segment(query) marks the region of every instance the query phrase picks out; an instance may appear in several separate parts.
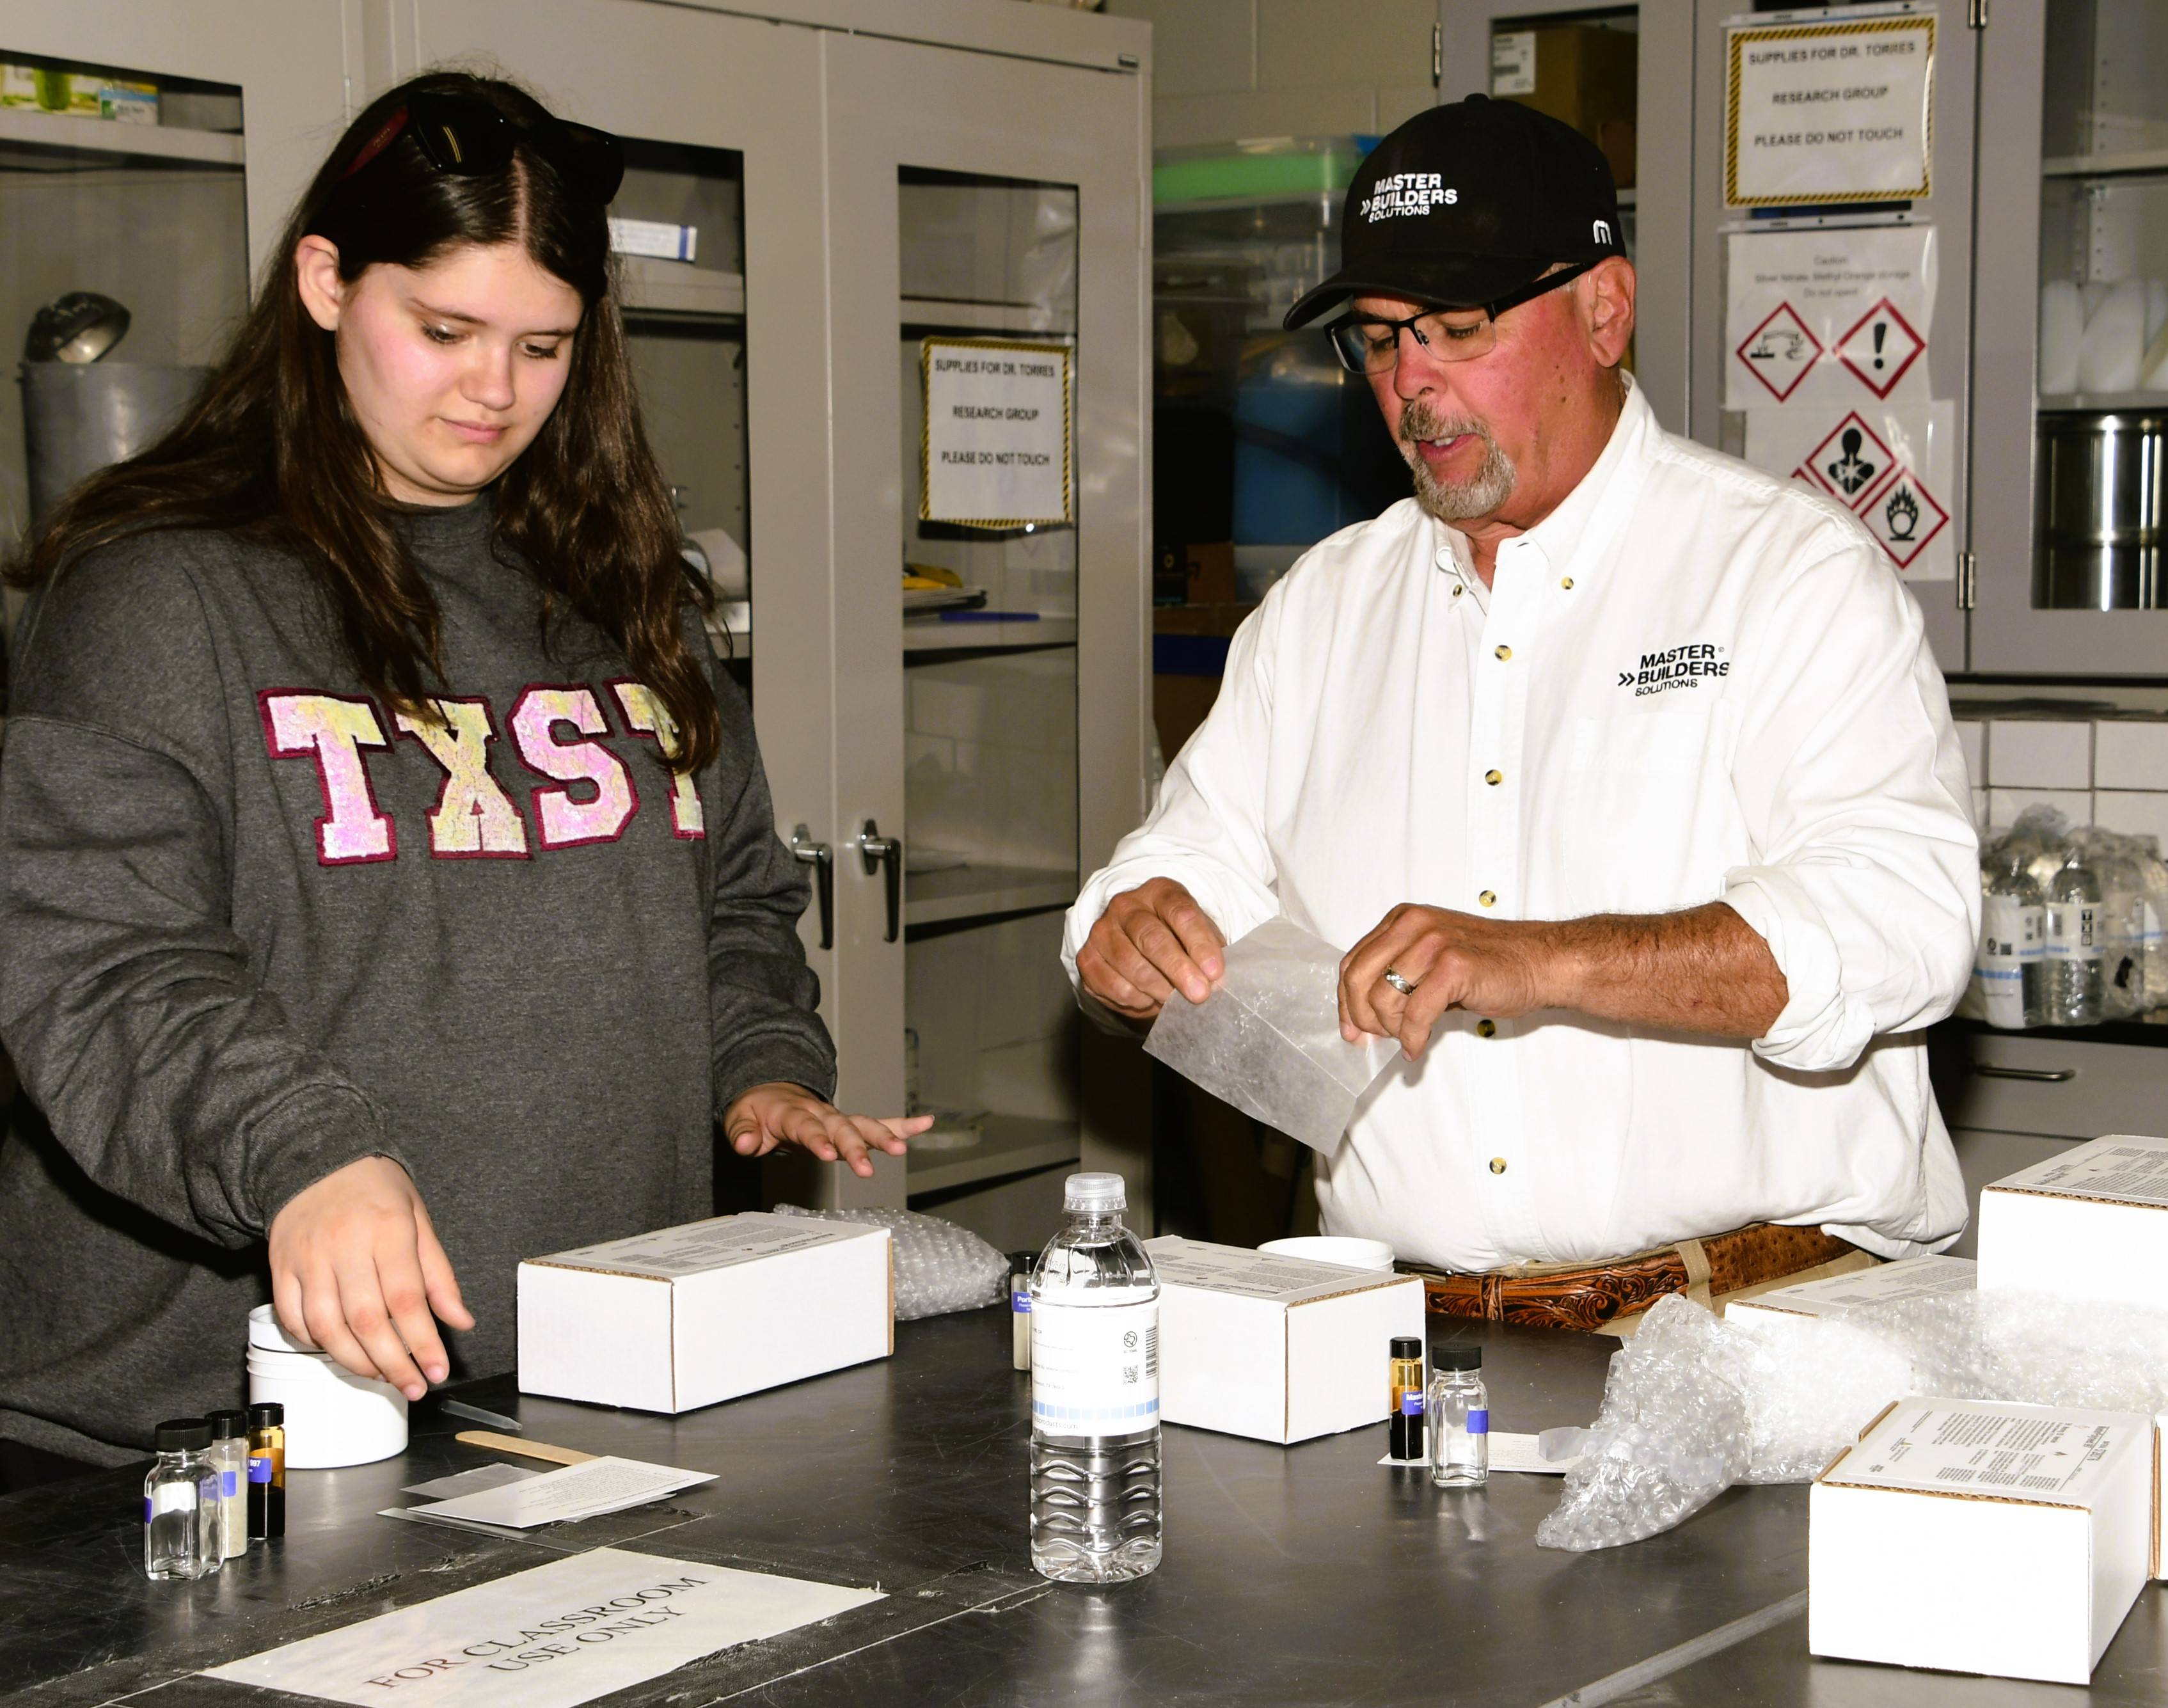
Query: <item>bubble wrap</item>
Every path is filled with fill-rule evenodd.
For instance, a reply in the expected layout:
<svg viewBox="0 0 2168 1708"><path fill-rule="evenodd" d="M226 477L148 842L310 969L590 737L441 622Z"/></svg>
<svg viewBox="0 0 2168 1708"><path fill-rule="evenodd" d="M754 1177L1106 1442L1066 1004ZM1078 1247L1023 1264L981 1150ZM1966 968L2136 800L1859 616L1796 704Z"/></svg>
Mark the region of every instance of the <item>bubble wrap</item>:
<svg viewBox="0 0 2168 1708"><path fill-rule="evenodd" d="M1328 1154L1337 1144L1354 1113L1357 1099L1394 1060L1396 1046L1374 1036L1352 1046L1340 1035L1337 995L1340 950L1283 918L1275 918L1227 947L1223 976L1204 1003L1193 1005L1177 993L1165 1004L1145 1043L1145 1051L1217 1097L1281 1131Z"/></svg>
<svg viewBox="0 0 2168 1708"><path fill-rule="evenodd" d="M1007 1258L981 1237L944 1219L917 1212L875 1208L817 1211L794 1205L776 1205L775 1214L881 1226L890 1230L894 1247L895 1312L897 1320L911 1320L984 1306L1007 1300Z"/></svg>
<svg viewBox="0 0 2168 1708"><path fill-rule="evenodd" d="M1579 1552L1642 1540L1676 1525L1734 1483L1809 1482L1889 1403L1912 1394L2151 1413L2168 1410L2168 1312L2018 1293L1963 1290L1870 1305L1802 1322L1779 1343L1768 1343L1676 1294L1650 1307L1635 1336L1613 1358L1599 1417L1580 1441L1560 1440L1557 1457L1578 1447L1584 1461L1567 1476L1560 1503L1538 1527L1538 1545Z"/></svg>

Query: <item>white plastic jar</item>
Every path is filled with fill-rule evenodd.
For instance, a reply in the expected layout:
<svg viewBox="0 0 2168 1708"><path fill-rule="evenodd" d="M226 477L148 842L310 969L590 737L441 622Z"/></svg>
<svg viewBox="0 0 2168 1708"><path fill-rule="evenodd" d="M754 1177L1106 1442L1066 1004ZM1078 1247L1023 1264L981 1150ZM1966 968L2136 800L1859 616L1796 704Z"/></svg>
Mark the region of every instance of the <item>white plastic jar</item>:
<svg viewBox="0 0 2168 1708"><path fill-rule="evenodd" d="M274 1307L266 1304L249 1312L247 1368L251 1404L276 1402L285 1407L285 1463L289 1469L334 1468L376 1461L404 1450L408 1440L407 1400L384 1381L355 1376L321 1352L305 1347L288 1335L277 1321Z"/></svg>

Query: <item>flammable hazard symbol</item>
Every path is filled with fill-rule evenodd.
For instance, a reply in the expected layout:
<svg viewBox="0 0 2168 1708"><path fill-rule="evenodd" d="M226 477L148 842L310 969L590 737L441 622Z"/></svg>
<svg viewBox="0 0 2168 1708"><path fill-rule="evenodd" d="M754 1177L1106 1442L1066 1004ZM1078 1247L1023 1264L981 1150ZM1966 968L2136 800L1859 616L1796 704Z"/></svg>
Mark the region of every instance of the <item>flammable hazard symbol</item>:
<svg viewBox="0 0 2168 1708"><path fill-rule="evenodd" d="M1825 352L1820 343L1815 339L1799 315L1786 302L1781 304L1736 348L1735 355L1751 374L1780 402L1787 400Z"/></svg>
<svg viewBox="0 0 2168 1708"><path fill-rule="evenodd" d="M1887 445L1857 412L1852 412L1809 454L1806 466L1835 497L1853 507L1895 467L1896 459Z"/></svg>
<svg viewBox="0 0 2168 1708"><path fill-rule="evenodd" d="M1909 469L1900 468L1853 508L1900 570L1908 568L1948 522L1948 513Z"/></svg>
<svg viewBox="0 0 2168 1708"><path fill-rule="evenodd" d="M1926 349L1925 342L1886 296L1877 303L1838 342L1836 352L1841 364L1879 397L1887 398Z"/></svg>

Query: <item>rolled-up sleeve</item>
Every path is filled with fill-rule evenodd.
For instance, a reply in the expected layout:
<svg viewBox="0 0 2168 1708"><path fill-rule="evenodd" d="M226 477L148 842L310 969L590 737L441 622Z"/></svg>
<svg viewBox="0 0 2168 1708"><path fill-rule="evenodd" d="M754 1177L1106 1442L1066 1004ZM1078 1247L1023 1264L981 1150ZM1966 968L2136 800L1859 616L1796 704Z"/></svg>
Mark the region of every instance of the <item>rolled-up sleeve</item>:
<svg viewBox="0 0 2168 1708"><path fill-rule="evenodd" d="M1209 716L1168 769L1157 800L1142 826L1119 842L1109 863L1087 880L1067 917L1062 958L1073 984L1077 982L1076 955L1113 898L1158 876L1181 882L1230 942L1280 912L1275 892L1275 867L1265 828L1265 783L1272 735L1271 652L1283 605L1277 588L1238 631L1231 643L1222 689ZM1077 985L1087 1014L1100 1011Z"/></svg>
<svg viewBox="0 0 2168 1708"><path fill-rule="evenodd" d="M1722 897L1767 942L1789 987L1787 1005L1753 1051L1774 1066L1809 1072L1849 1069L1875 1035L1921 1028L1949 1014L1966 987L1979 923L1979 843L1969 811L1969 788L1942 684L1913 599L1867 540L1846 530L1828 552L1779 584L1735 665L1747 681L1732 775L1756 853L1753 863L1728 871Z"/></svg>

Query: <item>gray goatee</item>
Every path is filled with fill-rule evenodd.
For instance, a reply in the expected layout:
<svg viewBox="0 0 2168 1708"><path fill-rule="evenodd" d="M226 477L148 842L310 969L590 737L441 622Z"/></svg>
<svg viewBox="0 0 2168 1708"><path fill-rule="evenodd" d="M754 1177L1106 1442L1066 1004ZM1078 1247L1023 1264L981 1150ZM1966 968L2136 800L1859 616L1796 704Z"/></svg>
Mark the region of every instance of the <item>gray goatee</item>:
<svg viewBox="0 0 2168 1708"><path fill-rule="evenodd" d="M1411 471L1415 495L1424 511L1442 521L1454 522L1490 513L1506 501L1514 485L1517 471L1483 423L1471 418L1440 416L1419 399L1405 402L1400 415L1397 443ZM1464 434L1479 438L1487 449L1484 462L1472 476L1462 480L1441 479L1421 456L1417 441L1442 439Z"/></svg>

